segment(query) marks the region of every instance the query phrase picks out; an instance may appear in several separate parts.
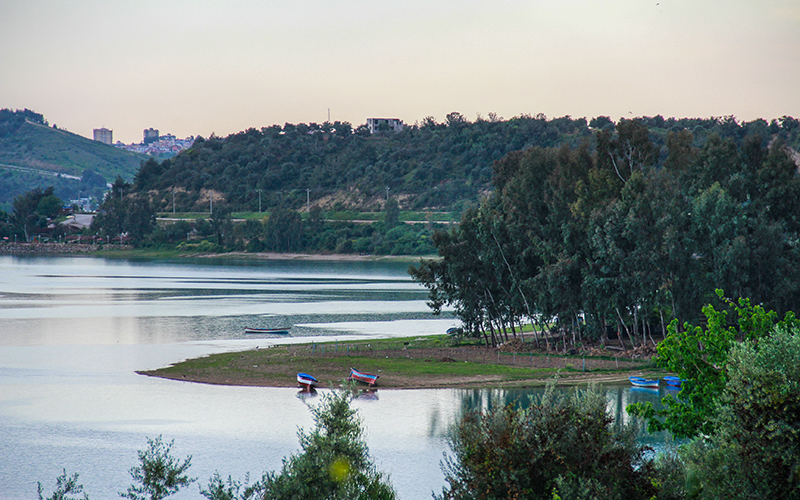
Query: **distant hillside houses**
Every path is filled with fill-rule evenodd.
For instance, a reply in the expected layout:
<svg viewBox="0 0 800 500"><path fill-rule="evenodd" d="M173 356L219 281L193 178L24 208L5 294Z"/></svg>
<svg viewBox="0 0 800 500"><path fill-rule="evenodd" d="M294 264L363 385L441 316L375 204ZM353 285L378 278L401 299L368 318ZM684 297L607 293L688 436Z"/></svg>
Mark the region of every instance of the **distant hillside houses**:
<svg viewBox="0 0 800 500"><path fill-rule="evenodd" d="M142 143L126 145L118 141L115 146L120 149L155 156L173 156L184 150L189 148L194 144L195 136L190 136L184 139L177 139L173 134L158 135L158 130L150 128L144 130L143 134L144 138Z"/></svg>

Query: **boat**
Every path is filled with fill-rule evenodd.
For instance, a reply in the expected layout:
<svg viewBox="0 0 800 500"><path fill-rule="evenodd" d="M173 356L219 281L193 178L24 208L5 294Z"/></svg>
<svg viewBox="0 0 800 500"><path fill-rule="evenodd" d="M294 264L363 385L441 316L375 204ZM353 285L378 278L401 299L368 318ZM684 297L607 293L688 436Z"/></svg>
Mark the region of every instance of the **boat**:
<svg viewBox="0 0 800 500"><path fill-rule="evenodd" d="M317 385L318 381L316 378L309 374L301 372L297 374L297 381L300 386L307 390L311 390Z"/></svg>
<svg viewBox="0 0 800 500"><path fill-rule="evenodd" d="M446 334L452 336L456 335L459 333L459 329L455 327L452 327L446 330Z"/></svg>
<svg viewBox="0 0 800 500"><path fill-rule="evenodd" d="M632 385L636 387L649 388L659 388L659 379L647 379L640 377L631 376L629 379Z"/></svg>
<svg viewBox="0 0 800 500"><path fill-rule="evenodd" d="M351 367L350 369L351 371L348 380L352 381L353 380L365 383L371 386L376 384L379 375L371 374L359 371Z"/></svg>
<svg viewBox="0 0 800 500"><path fill-rule="evenodd" d="M665 376L664 379L668 386L675 387L680 387L683 381L680 377L674 376Z"/></svg>
<svg viewBox="0 0 800 500"><path fill-rule="evenodd" d="M283 328L261 328L245 327L245 334L263 334L284 335L288 335L290 330Z"/></svg>

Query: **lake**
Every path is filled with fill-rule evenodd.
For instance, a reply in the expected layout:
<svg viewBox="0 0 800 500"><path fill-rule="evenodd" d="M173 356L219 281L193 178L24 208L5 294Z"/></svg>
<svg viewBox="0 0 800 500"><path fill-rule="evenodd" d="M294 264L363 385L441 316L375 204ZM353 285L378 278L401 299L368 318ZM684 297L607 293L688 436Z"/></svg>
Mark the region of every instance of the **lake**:
<svg viewBox="0 0 800 500"><path fill-rule="evenodd" d="M297 431L313 425L307 405L317 403L319 398L304 399L293 389L211 386L138 376L134 371L159 367L188 358L279 343L440 334L458 322L451 317L434 317L426 304L426 291L407 276L407 264L376 262L258 261L211 259L181 260L122 260L87 257L0 257L0 497L7 500L36 498L37 480L49 496L62 469L76 473L92 499L115 498L131 484L129 469L138 463L136 451L145 448L147 436L173 440L175 456L193 455L190 473L204 487L214 472L242 480L248 472L254 481L264 472L281 468L281 459L299 450ZM522 392L436 389L432 390L378 390L373 397L356 399L354 405L363 421L367 443L378 469L387 473L402 499L428 498L445 484L439 464L448 447L447 432L466 404L486 404L493 397L507 400L524 396ZM625 419L623 407L634 400L657 400L657 394L632 391L628 386L605 389L613 413ZM290 328L290 337L245 335L246 326ZM199 498L196 483L171 498Z"/></svg>

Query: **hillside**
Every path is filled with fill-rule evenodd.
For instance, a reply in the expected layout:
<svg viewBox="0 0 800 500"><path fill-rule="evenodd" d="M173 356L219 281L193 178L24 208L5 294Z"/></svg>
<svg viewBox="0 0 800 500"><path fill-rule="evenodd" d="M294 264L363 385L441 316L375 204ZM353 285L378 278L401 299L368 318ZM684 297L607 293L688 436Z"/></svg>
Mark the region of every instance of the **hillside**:
<svg viewBox="0 0 800 500"><path fill-rule="evenodd" d="M287 124L248 130L222 138L198 139L190 150L161 163L148 162L136 176L135 191L147 192L160 210L172 203L173 187L178 211L204 210L212 193L216 202L227 204L234 211L258 211L260 194L262 207L304 208L306 203L326 209L380 210L389 194L406 210L450 210L466 201L474 200L491 188L491 164L511 151L537 145L558 146L562 144L575 145L592 134L585 119L561 118L549 121L542 117L521 117L506 121L479 120L471 123L458 113L451 113L444 124L427 119L419 126L406 127L402 132L381 132L373 134L364 126L353 129L349 123Z"/></svg>
<svg viewBox="0 0 800 500"><path fill-rule="evenodd" d="M14 197L36 187L55 186L57 195L64 199L76 198L81 194L85 196L96 189L100 183L97 178L87 184L79 181L86 171L90 170L101 176L106 183L111 183L118 175L130 181L140 165L148 157L119 149L48 125L41 115L27 110L14 112L3 110L0 114L0 208L7 209Z"/></svg>
<svg viewBox="0 0 800 500"><path fill-rule="evenodd" d="M388 195L396 199L403 210L460 211L464 204L475 201L492 190L492 164L510 153L532 147L568 147L573 150L585 142L592 151L596 146L596 134L600 129L614 134L617 128L632 121L623 119L616 123L606 116L592 119L564 117L548 119L542 115L516 117L509 120L481 119L471 122L458 113L450 113L442 124L428 117L421 124L407 127L402 132L383 132L372 134L363 126L353 129L349 123L299 124L254 128L223 138L198 139L190 150L162 162L148 161L135 177L134 190L146 194L158 210L165 211L174 203L178 211L206 211L212 196L215 205L226 205L231 211L265 211L274 207L304 209L307 203L325 209L381 210ZM668 136L679 131L691 131L693 147L701 147L710 137L718 136L740 145L747 135L758 135L766 139L779 137L788 145L796 147L800 139L800 128L796 119L787 117L769 122L762 120L739 124L733 117L701 119L689 118L676 119L658 116L637 118L633 121L644 125L653 145L654 162L659 165L666 159Z"/></svg>

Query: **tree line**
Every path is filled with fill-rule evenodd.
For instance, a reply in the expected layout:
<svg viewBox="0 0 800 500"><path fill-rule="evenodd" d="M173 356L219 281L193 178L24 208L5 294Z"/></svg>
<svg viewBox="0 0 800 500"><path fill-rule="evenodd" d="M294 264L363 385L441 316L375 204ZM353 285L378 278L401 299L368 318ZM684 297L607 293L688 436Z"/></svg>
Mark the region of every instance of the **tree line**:
<svg viewBox="0 0 800 500"><path fill-rule="evenodd" d="M400 221L397 201L392 198L385 202L382 217L370 224L328 220L318 205L312 208L304 218L298 210L277 207L257 219L234 220L228 204L217 204L208 218L157 223L155 208L148 197L135 193L132 185L118 178L97 212L89 232L107 239L123 237L135 247L161 250L176 249L185 251L222 252L238 251L247 252L370 254L387 255L429 255L434 252L431 237L436 224L405 224Z"/></svg>
<svg viewBox="0 0 800 500"><path fill-rule="evenodd" d="M616 334L629 345L655 344L654 337L664 336L670 320L698 322L697 304L710 303L717 288L785 313L800 297L800 279L800 180L793 152L779 135L750 134L738 139L713 133L700 143L691 129L669 130L663 151L657 147L645 119L622 120L614 126L597 130L591 140L585 138L578 147L535 147L511 153L493 163L493 191L481 204L467 211L456 228L435 233L433 240L440 258L428 260L411 269L412 276L429 289L430 305L436 312L446 305L454 307L468 334L483 337L490 346L516 334L522 323L533 323L537 330L551 333L540 341L549 344L553 334L559 335L561 348L585 338L605 341Z"/></svg>

